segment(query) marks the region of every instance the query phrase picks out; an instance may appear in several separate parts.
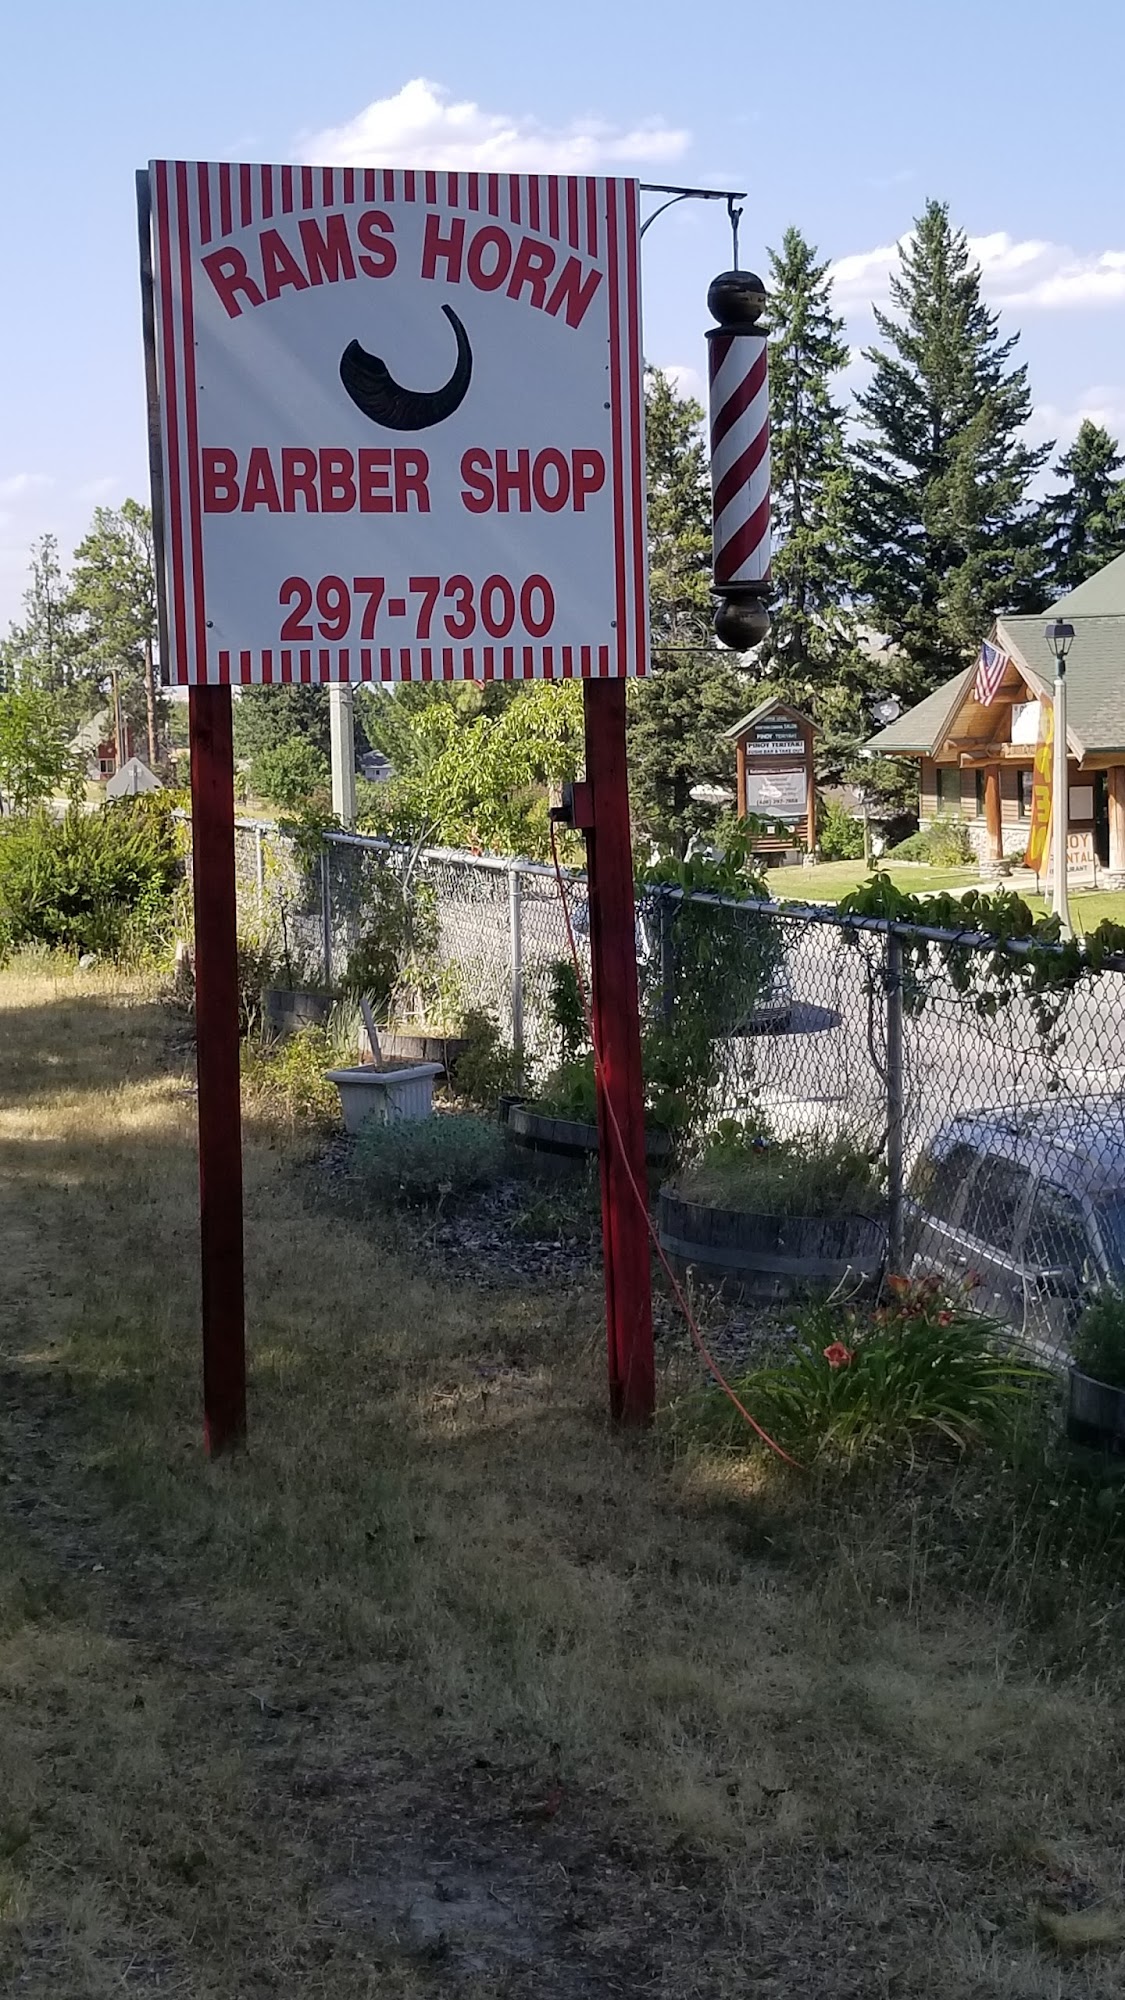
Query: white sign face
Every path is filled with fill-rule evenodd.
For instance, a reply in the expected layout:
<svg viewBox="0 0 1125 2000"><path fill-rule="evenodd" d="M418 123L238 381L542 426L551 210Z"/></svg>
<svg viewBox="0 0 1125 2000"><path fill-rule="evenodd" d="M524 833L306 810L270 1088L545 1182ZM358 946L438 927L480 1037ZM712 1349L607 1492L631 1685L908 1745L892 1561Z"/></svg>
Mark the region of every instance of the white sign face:
<svg viewBox="0 0 1125 2000"><path fill-rule="evenodd" d="M619 677L646 670L647 592L637 183L614 179L155 162L151 169L171 680L190 683Z"/></svg>
<svg viewBox="0 0 1125 2000"><path fill-rule="evenodd" d="M807 807L807 775L804 769L785 769L761 773L747 772L747 811L763 818L798 819L805 814Z"/></svg>

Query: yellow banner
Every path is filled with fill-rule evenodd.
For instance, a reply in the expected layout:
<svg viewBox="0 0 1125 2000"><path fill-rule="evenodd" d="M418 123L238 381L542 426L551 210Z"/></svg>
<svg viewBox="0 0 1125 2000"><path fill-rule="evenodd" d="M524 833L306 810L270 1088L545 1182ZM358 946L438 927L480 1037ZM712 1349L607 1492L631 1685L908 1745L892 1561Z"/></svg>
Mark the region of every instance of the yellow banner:
<svg viewBox="0 0 1125 2000"><path fill-rule="evenodd" d="M1049 850L1051 815L1054 720L1053 704L1041 698L1039 736L1034 763L1029 835L1024 864L1038 875L1044 872L1044 866Z"/></svg>

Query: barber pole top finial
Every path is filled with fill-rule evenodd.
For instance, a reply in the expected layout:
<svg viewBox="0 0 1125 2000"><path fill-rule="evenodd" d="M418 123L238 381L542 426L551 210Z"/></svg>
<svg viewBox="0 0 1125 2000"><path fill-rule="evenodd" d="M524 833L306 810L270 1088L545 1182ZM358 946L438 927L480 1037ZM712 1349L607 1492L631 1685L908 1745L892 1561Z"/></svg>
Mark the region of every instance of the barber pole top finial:
<svg viewBox="0 0 1125 2000"><path fill-rule="evenodd" d="M719 325L708 330L711 463L713 499L713 576L716 595L715 630L722 643L744 651L761 642L770 628L764 600L770 583L770 480L767 334L758 323L767 303L763 282L753 272L734 270L719 274L708 290L708 307Z"/></svg>

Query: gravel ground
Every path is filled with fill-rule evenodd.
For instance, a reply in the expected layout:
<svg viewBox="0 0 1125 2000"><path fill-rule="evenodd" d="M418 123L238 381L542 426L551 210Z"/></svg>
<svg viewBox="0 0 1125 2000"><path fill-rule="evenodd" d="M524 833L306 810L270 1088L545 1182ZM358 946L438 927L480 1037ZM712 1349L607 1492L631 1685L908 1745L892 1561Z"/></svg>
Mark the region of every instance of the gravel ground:
<svg viewBox="0 0 1125 2000"><path fill-rule="evenodd" d="M410 1234L415 1254L453 1280L491 1291L530 1286L581 1287L598 1281L601 1265L601 1236L597 1186L593 1175L562 1175L545 1180L515 1173L444 1208L411 1213ZM787 1311L767 1305L729 1302L719 1294L691 1289L689 1296L699 1329L718 1366L727 1370L746 1366L750 1357L787 1346L793 1335ZM370 1199L354 1166L354 1139L342 1134L333 1140L312 1171L317 1195L343 1201L358 1214L370 1208ZM658 1264L654 1263L654 1327L658 1350L666 1357L693 1348L681 1311Z"/></svg>

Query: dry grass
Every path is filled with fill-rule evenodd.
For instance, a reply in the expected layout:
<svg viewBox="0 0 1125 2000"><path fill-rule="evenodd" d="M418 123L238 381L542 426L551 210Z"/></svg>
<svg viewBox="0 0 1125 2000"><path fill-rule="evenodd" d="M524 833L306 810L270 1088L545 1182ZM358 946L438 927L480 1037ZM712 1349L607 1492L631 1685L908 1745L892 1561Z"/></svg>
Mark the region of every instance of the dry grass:
<svg viewBox="0 0 1125 2000"><path fill-rule="evenodd" d="M1121 1726L1111 1685L1033 1667L1023 1624L952 1581L916 1519L901 1532L874 1508L832 1521L779 1491L763 1471L608 1435L602 1417L599 1303L594 1293L493 1295L437 1284L376 1230L312 1206L290 1138L251 1106L246 1143L252 1448L238 1460L209 1466L199 1450L194 1109L167 1017L128 984L34 969L0 977L0 1165L6 1414L0 1484L0 1984L31 2000L99 2000L112 1993L400 2000L583 2000L608 1996L1071 2000L1118 1990L1125 1961L1112 1923L1071 1952L1041 1915L1117 1910L1122 1900Z"/></svg>

